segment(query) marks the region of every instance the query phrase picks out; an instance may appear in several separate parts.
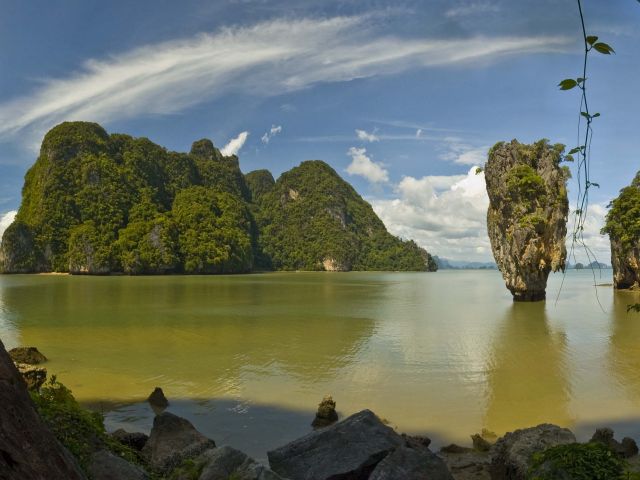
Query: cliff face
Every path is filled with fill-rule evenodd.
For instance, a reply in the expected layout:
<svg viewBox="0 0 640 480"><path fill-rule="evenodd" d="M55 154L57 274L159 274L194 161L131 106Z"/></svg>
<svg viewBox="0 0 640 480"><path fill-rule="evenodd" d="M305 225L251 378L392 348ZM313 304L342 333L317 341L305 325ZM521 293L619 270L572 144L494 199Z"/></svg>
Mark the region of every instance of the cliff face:
<svg viewBox="0 0 640 480"><path fill-rule="evenodd" d="M621 190L619 196L611 202L610 207L602 233L609 234L611 245L611 260L613 271L614 288L621 289L640 288L640 172L637 173L631 185Z"/></svg>
<svg viewBox="0 0 640 480"><path fill-rule="evenodd" d="M486 185L490 201L487 217L488 232L494 257L508 288L516 301L536 301L544 299L548 275L552 271L564 270L566 255L565 239L568 208L566 181L569 175L567 170L558 166L563 157L564 146L558 144L550 146L545 139L531 145L524 145L514 140L510 143L499 142L490 151L485 170Z"/></svg>

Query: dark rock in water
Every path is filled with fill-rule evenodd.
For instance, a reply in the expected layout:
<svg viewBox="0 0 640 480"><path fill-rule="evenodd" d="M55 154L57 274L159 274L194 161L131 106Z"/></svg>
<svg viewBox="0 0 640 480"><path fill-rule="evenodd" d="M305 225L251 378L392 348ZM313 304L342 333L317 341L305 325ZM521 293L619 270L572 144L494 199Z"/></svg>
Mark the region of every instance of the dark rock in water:
<svg viewBox="0 0 640 480"><path fill-rule="evenodd" d="M169 405L169 403L163 392L163 391L160 387L156 387L150 395L147 400L151 406L161 409L166 409Z"/></svg>
<svg viewBox="0 0 640 480"><path fill-rule="evenodd" d="M404 444L402 437L389 427L383 424L371 410L363 410L335 424L316 431L268 453L269 462L272 470L283 477L298 480L318 480L346 478L355 480L366 479L377 464L395 448Z"/></svg>
<svg viewBox="0 0 640 480"><path fill-rule="evenodd" d="M486 187L490 202L487 217L488 232L494 257L508 288L516 301L535 301L544 300L548 275L552 271L564 270L566 257L565 239L567 230L568 202L566 186L569 172L558 165L563 159L564 146L559 144L551 146L544 140L531 145L524 145L514 140L510 143L500 142L491 148L485 168Z"/></svg>
<svg viewBox="0 0 640 480"><path fill-rule="evenodd" d="M155 417L149 438L142 450L142 454L147 458L154 469L160 471L165 471L176 466L184 460L198 455L207 449L215 447L215 442L202 434L187 420L165 411Z"/></svg>
<svg viewBox="0 0 640 480"><path fill-rule="evenodd" d="M4 480L79 480L85 478L72 456L57 440L44 424L37 413L21 376L0 340L0 477Z"/></svg>
<svg viewBox="0 0 640 480"><path fill-rule="evenodd" d="M141 432L127 432L123 429L119 429L111 433L112 438L116 439L117 441L138 451L142 451L149 438L149 436Z"/></svg>
<svg viewBox="0 0 640 480"><path fill-rule="evenodd" d="M416 449L405 446L400 446L382 460L375 468L371 474L368 480L394 480L398 479L409 480L455 480L444 461L426 448L420 448Z"/></svg>
<svg viewBox="0 0 640 480"><path fill-rule="evenodd" d="M471 436L471 437L473 445L473 448L478 451L484 451L482 452L488 451L490 450L492 443L491 443L480 435L481 434L475 434Z"/></svg>
<svg viewBox="0 0 640 480"><path fill-rule="evenodd" d="M205 451L197 461L206 463L198 480L213 480L234 478L245 480L283 480L281 477L238 450L226 446L213 449Z"/></svg>
<svg viewBox="0 0 640 480"><path fill-rule="evenodd" d="M14 362L32 365L37 365L46 362L47 358L35 347L17 347L12 349L8 352L10 356Z"/></svg>
<svg viewBox="0 0 640 480"><path fill-rule="evenodd" d="M630 458L639 453L639 449L637 444L633 438L627 437L623 437L621 444L621 453L624 458Z"/></svg>
<svg viewBox="0 0 640 480"><path fill-rule="evenodd" d="M332 398L332 396L328 395L323 398L318 407L317 413L312 425L315 428L322 428L332 424L338 421L338 416L335 409L336 403Z"/></svg>
<svg viewBox="0 0 640 480"><path fill-rule="evenodd" d="M16 363L16 366L27 386L28 390L39 390L46 380L47 376L47 372L46 368L37 366L20 363Z"/></svg>
<svg viewBox="0 0 640 480"><path fill-rule="evenodd" d="M424 436L411 436L403 433L401 435L406 445L412 448L419 448L417 447L428 448L431 443L431 438Z"/></svg>
<svg viewBox="0 0 640 480"><path fill-rule="evenodd" d="M603 428L598 428L591 438L590 442L599 443L605 446L623 458L628 458L638 454L638 447L635 441L628 437L623 438L622 442L618 442L614 437L614 431L610 428L607 427Z"/></svg>
<svg viewBox="0 0 640 480"><path fill-rule="evenodd" d="M132 464L120 457L115 455L108 451L104 450L100 450L92 455L89 463L88 472L91 476L92 480L146 480L150 477L141 467Z"/></svg>
<svg viewBox="0 0 640 480"><path fill-rule="evenodd" d="M456 444L452 444L445 446L441 447L441 452L448 453L464 453L471 452L473 449L467 447L463 447Z"/></svg>
<svg viewBox="0 0 640 480"><path fill-rule="evenodd" d="M495 480L526 480L531 466L531 459L534 454L554 446L575 443L576 439L574 435L570 430L550 424L542 424L537 426L508 433L497 441L491 448L491 478Z"/></svg>

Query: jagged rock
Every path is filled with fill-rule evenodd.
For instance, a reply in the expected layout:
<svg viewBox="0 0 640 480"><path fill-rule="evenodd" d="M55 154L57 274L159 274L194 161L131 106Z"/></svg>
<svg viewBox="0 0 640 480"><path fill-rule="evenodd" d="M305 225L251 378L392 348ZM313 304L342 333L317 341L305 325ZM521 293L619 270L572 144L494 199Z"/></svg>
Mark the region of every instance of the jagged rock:
<svg viewBox="0 0 640 480"><path fill-rule="evenodd" d="M334 478L347 478L355 480L366 479L375 466L395 448L404 444L402 437L389 427L383 424L371 410L363 410L335 424L316 431L268 453L269 462L272 470L285 478L296 480L322 480Z"/></svg>
<svg viewBox="0 0 640 480"><path fill-rule="evenodd" d="M431 443L431 438L424 436L411 436L403 433L401 435L407 446L414 448L422 447L427 449Z"/></svg>
<svg viewBox="0 0 640 480"><path fill-rule="evenodd" d="M383 459L375 468L371 474L368 480L394 480L398 479L409 480L454 480L444 461L426 448L411 448L407 446L402 446L397 448Z"/></svg>
<svg viewBox="0 0 640 480"><path fill-rule="evenodd" d="M215 442L202 434L187 420L168 412L163 412L155 417L149 438L142 450L142 454L148 459L152 468L159 471L165 471L176 466L183 460L197 456L205 450L215 447Z"/></svg>
<svg viewBox="0 0 640 480"><path fill-rule="evenodd" d="M0 340L0 477L4 480L77 480L85 478L72 456L58 441L42 421L36 411L21 376Z"/></svg>
<svg viewBox="0 0 640 480"><path fill-rule="evenodd" d="M473 448L478 451L489 451L491 447L492 443L491 443L484 438L479 434L473 434L475 435L471 435L472 442L473 444Z"/></svg>
<svg viewBox="0 0 640 480"><path fill-rule="evenodd" d="M161 409L166 409L169 405L169 403L163 392L163 390L159 387L155 387L154 391L150 394L147 400L151 406Z"/></svg>
<svg viewBox="0 0 640 480"><path fill-rule="evenodd" d="M491 478L495 480L525 480L529 471L532 455L555 445L575 443L576 439L574 435L570 430L550 424L542 424L535 427L517 430L508 433L494 444L491 449Z"/></svg>
<svg viewBox="0 0 640 480"><path fill-rule="evenodd" d="M453 476L457 480L491 480L490 470L491 458L488 452L480 452L474 449L473 451L462 453L446 453L442 452L438 455L442 457Z"/></svg>
<svg viewBox="0 0 640 480"><path fill-rule="evenodd" d="M332 424L338 421L338 416L335 409L336 403L330 395L326 395L322 400L319 405L314 421L312 423L313 428L322 428Z"/></svg>
<svg viewBox="0 0 640 480"><path fill-rule="evenodd" d="M46 368L37 366L20 363L15 363L16 366L27 386L28 390L39 390L46 380L47 376L47 372Z"/></svg>
<svg viewBox="0 0 640 480"><path fill-rule="evenodd" d="M92 480L146 480L150 477L141 467L132 464L124 459L113 454L105 450L101 450L92 454L88 468L88 472L91 476Z"/></svg>
<svg viewBox="0 0 640 480"><path fill-rule="evenodd" d="M213 480L233 478L239 480L283 480L281 477L242 452L228 446L207 450L197 461L206 463L198 480Z"/></svg>
<svg viewBox="0 0 640 480"><path fill-rule="evenodd" d="M123 429L119 429L111 433L112 438L116 439L117 441L138 451L140 451L143 449L149 438L149 436L141 432L128 432Z"/></svg>
<svg viewBox="0 0 640 480"><path fill-rule="evenodd" d="M444 453L464 453L471 452L473 449L455 444L452 444L454 443L441 447L440 451Z"/></svg>
<svg viewBox="0 0 640 480"><path fill-rule="evenodd" d="M524 145L514 140L510 143L500 142L491 149L485 169L486 186L490 202L487 217L488 232L494 257L508 288L516 301L536 301L544 299L548 275L552 271L564 270L566 257L565 237L568 206L566 183L569 173L558 165L563 158L564 146L559 144L552 146L544 140L531 145Z"/></svg>
<svg viewBox="0 0 640 480"><path fill-rule="evenodd" d="M46 362L47 358L35 347L17 347L12 349L8 352L10 356L14 362L32 365L37 365Z"/></svg>
<svg viewBox="0 0 640 480"><path fill-rule="evenodd" d="M632 457L638 453L638 447L635 441L628 437L623 438L622 442L618 442L614 437L614 431L610 428L607 427L603 428L597 428L590 441L591 442L599 443L604 445L621 457L626 458Z"/></svg>

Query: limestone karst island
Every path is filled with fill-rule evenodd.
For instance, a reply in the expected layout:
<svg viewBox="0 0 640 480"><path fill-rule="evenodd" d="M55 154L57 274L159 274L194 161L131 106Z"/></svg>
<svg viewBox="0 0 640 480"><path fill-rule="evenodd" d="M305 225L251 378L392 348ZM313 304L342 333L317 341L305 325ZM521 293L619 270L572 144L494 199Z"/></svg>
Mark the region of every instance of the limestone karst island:
<svg viewBox="0 0 640 480"><path fill-rule="evenodd" d="M429 3L406 0L366 2L273 0L153 2L62 1L3 4L0 58L0 480L640 480L640 165L638 158L639 2L462 0Z"/></svg>

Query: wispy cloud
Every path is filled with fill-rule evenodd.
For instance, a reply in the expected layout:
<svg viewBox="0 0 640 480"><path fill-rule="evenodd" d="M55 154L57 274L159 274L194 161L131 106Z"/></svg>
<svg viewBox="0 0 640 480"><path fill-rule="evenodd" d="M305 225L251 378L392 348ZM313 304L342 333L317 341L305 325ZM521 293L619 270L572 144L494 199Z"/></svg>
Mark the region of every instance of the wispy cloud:
<svg viewBox="0 0 640 480"><path fill-rule="evenodd" d="M366 148L361 148L351 147L348 152L348 155L351 156L352 160L346 170L350 175L357 175L365 178L372 183L383 183L388 181L389 179L387 170L383 168L382 164L372 161L366 154Z"/></svg>
<svg viewBox="0 0 640 480"><path fill-rule="evenodd" d="M445 17L451 18L462 17L481 14L492 13L496 13L500 11L500 7L497 5L488 1L474 1L451 8L445 12Z"/></svg>
<svg viewBox="0 0 640 480"><path fill-rule="evenodd" d="M282 126L278 125L279 126L273 125L272 125L269 131L264 133L264 134L261 138L262 143L267 144L270 142L271 138L272 138L276 135L282 132Z"/></svg>
<svg viewBox="0 0 640 480"><path fill-rule="evenodd" d="M0 214L0 240L6 229L14 220L17 213L17 211L10 211L3 214Z"/></svg>
<svg viewBox="0 0 640 480"><path fill-rule="evenodd" d="M355 131L357 135L358 139L368 142L376 142L380 140L380 139L376 134L375 136L375 131L371 133L368 132L364 130L356 129Z"/></svg>
<svg viewBox="0 0 640 480"><path fill-rule="evenodd" d="M248 130L243 132L239 133L238 136L232 139L221 149L221 153L225 156L237 155L237 154L242 147L246 141L249 134Z"/></svg>
<svg viewBox="0 0 640 480"><path fill-rule="evenodd" d="M489 146L485 146L475 147L468 144L456 137L445 137L444 142L446 152L440 155L440 158L444 160L463 165L482 165L486 162Z"/></svg>
<svg viewBox="0 0 640 480"><path fill-rule="evenodd" d="M104 122L150 115L177 113L194 104L227 95L232 90L263 96L275 95L308 87L319 82L336 82L400 72L412 68L441 66L499 58L503 55L561 51L569 43L566 37L483 37L456 39L404 38L379 33L366 22L367 16L316 19L277 20L240 28L226 28L212 34L199 34L192 37L149 45L99 59L88 60L74 72L63 78L49 79L29 94L0 104L0 139L20 133L23 139L25 129L38 136L45 130L63 120L89 120Z"/></svg>

